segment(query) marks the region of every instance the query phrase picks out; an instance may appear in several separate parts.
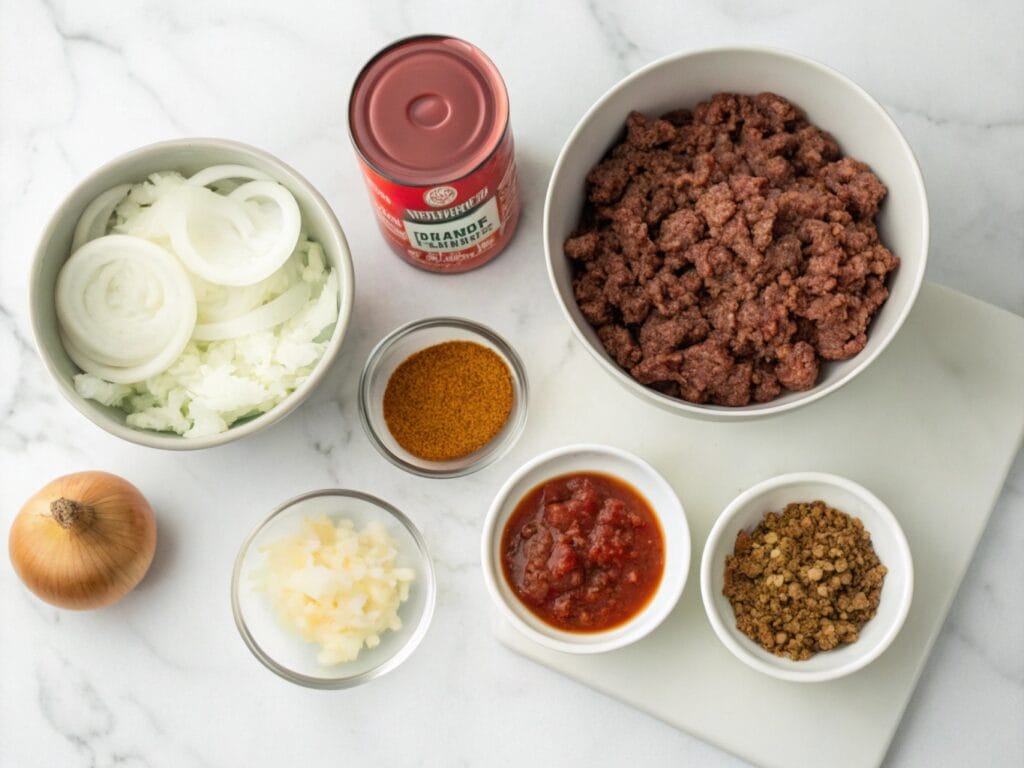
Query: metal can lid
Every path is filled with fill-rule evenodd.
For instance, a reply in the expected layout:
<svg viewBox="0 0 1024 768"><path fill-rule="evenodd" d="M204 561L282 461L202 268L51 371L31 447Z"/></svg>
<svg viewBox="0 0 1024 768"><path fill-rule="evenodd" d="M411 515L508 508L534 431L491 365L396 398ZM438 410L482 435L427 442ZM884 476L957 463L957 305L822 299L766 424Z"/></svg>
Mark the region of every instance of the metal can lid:
<svg viewBox="0 0 1024 768"><path fill-rule="evenodd" d="M508 121L509 104L505 85L494 63L478 48L460 39L442 36L422 36L398 41L376 55L362 70L353 87L349 105L349 123L353 143L365 162L380 174L396 181L425 186L463 178L485 162L502 140Z"/></svg>

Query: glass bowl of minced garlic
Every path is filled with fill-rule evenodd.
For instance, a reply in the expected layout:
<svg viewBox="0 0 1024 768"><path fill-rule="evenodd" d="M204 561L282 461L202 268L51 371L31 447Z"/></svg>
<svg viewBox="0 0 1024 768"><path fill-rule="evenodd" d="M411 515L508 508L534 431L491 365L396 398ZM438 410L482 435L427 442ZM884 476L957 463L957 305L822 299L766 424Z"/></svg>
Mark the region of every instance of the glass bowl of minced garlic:
<svg viewBox="0 0 1024 768"><path fill-rule="evenodd" d="M322 689L346 688L365 683L397 667L411 655L428 630L435 604L436 586L432 564L424 539L410 519L387 502L359 491L332 489L311 492L288 500L272 512L245 540L236 559L232 580L232 605L236 625L247 647L269 670L298 685Z"/></svg>

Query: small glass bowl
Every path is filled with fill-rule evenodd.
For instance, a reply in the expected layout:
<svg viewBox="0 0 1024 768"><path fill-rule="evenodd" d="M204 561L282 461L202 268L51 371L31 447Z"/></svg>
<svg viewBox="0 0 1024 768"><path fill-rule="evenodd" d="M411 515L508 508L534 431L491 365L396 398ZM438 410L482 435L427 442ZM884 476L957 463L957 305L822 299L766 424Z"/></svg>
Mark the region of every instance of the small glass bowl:
<svg viewBox="0 0 1024 768"><path fill-rule="evenodd" d="M487 327L465 319L452 317L440 317L415 321L398 328L379 342L369 356L362 373L359 385L359 413L365 432L376 449L393 464L411 473L426 477L449 478L467 475L489 465L507 453L522 433L526 421L528 389L525 369L518 355L507 342ZM388 428L383 415L384 393L390 378L398 366L414 354L426 348L449 341L471 341L486 347L500 356L509 369L513 386L513 401L510 415L500 432L480 449L466 456L446 461L431 461L415 456L400 446Z"/></svg>
<svg viewBox="0 0 1024 768"><path fill-rule="evenodd" d="M373 496L352 490L326 489L307 493L284 502L256 527L243 543L236 560L232 578L232 607L236 625L245 643L260 662L273 672L292 683L316 689L342 689L356 686L374 679L395 668L410 656L427 632L436 601L436 584L432 563L423 537L411 521L395 507ZM267 597L251 586L252 573L263 561L261 549L264 545L298 532L303 517L325 514L332 520L350 519L359 530L371 521L380 521L398 544L397 567L412 567L416 574L408 598L399 608L402 628L381 634L381 643L374 649L363 648L355 661L327 666L317 662L318 644L304 641L297 633L282 624L274 612Z"/></svg>

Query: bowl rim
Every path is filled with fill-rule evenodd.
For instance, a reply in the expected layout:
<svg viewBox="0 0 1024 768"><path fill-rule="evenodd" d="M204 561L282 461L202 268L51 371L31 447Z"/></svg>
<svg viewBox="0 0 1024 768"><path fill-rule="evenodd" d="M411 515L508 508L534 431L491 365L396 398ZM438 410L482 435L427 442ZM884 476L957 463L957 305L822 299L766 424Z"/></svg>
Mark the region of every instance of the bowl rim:
<svg viewBox="0 0 1024 768"><path fill-rule="evenodd" d="M525 366L513 346L491 328L466 318L454 316L437 316L411 321L396 328L382 338L370 352L363 367L358 384L358 408L361 425L370 442L381 455L395 466L412 474L428 478L444 479L465 476L493 464L508 453L522 434L528 415L529 388ZM436 469L409 461L391 451L374 428L369 417L371 405L369 392L371 376L394 344L420 330L446 327L455 328L476 335L493 344L509 366L511 375L519 385L521 396L515 398L508 419L512 426L501 441L493 442L473 463L454 469Z"/></svg>
<svg viewBox="0 0 1024 768"><path fill-rule="evenodd" d="M288 499L277 506L253 528L243 541L236 556L231 579L231 604L235 625L245 644L256 658L267 668L285 680L304 687L322 690L337 690L355 687L377 678L396 668L414 652L429 630L436 604L437 591L435 568L424 538L412 520L391 504L371 494L351 489L325 488L307 492ZM327 496L357 499L381 510L399 522L409 533L416 543L418 551L425 566L425 604L417 626L403 645L379 664L357 675L338 678L319 678L297 672L279 663L262 648L252 634L242 615L239 593L243 564L253 542L260 532L278 516L302 501Z"/></svg>
<svg viewBox="0 0 1024 768"><path fill-rule="evenodd" d="M178 451L203 449L222 445L243 438L282 420L306 400L323 380L341 348L352 315L354 299L354 273L351 252L347 240L332 207L314 185L290 165L263 149L238 141L215 137L187 137L150 143L116 156L83 177L62 199L50 216L37 242L32 259L29 284L29 311L36 352L64 398L91 422L114 436L145 447ZM334 267L340 269L338 318L331 336L320 359L308 377L276 406L238 426L232 426L220 434L191 438L130 427L94 413L59 370L52 356L42 343L43 333L34 306L35 298L43 287L40 282L45 249L62 219L65 207L84 188L111 171L115 166L165 151L190 148L197 145L240 152L256 157L284 175L292 177L310 197L324 217L326 224L338 246L338 263Z"/></svg>
<svg viewBox="0 0 1024 768"><path fill-rule="evenodd" d="M925 275L930 237L930 223L926 189L919 163L908 141L887 111L863 88L838 70L791 50L764 45L729 45L685 50L664 56L637 69L611 86L580 118L563 144L550 174L543 209L543 242L548 277L557 302L577 339L600 365L621 385L646 400L666 410L707 420L730 421L750 420L777 415L812 403L837 390L854 379L884 351L899 332L916 301ZM870 353L859 352L855 364L847 373L825 386L816 387L790 402L777 405L743 406L735 407L697 404L669 396L638 383L619 367L600 353L585 336L560 293L554 267L554 259L563 257L561 250L554 254L551 247L551 216L556 182L560 177L569 152L586 126L614 97L658 69L703 55L756 54L791 61L838 80L865 101L897 139L897 143L908 158L922 223L920 258L915 272L906 275L911 289L906 302L899 310L891 330Z"/></svg>
<svg viewBox="0 0 1024 768"><path fill-rule="evenodd" d="M596 443L574 443L545 451L526 462L514 471L496 493L485 517L481 538L481 568L488 593L504 619L523 635L549 649L579 655L604 653L633 644L655 631L676 608L687 584L692 563L692 537L685 509L675 490L662 473L636 454L611 445ZM557 637L539 631L522 620L508 604L498 584L500 566L493 557L493 543L504 531L498 527L498 518L514 486L527 475L563 456L584 452L604 454L619 462L634 465L652 477L657 485L661 485L678 510L681 533L680 563L678 583L672 583L665 571L655 592L646 606L626 622L604 631L584 634L590 640L585 643L571 641L571 633L562 633ZM666 527L666 515L651 504L662 530ZM662 606L654 611L655 600L663 589L669 590ZM604 640L592 640L614 632L614 636ZM645 490L638 487L637 491L646 496ZM552 473L547 479L558 476Z"/></svg>
<svg viewBox="0 0 1024 768"><path fill-rule="evenodd" d="M735 657L755 670L785 681L811 683L828 681L846 676L870 664L885 652L902 629L912 604L914 584L913 559L906 537L896 517L888 506L865 487L845 477L825 472L801 471L774 476L757 483L736 496L718 516L706 540L700 563L700 581L701 595L706 615L718 639ZM711 585L713 568L717 567L722 546L729 546L722 539L726 527L747 504L769 491L804 483L815 483L833 486L853 494L874 510L884 524L885 535L892 539L898 553L898 563L886 563L887 568L899 567L905 576L903 590L895 597L898 601L897 613L879 640L849 662L832 668L814 671L800 670L799 663L778 656L778 666L767 662L753 654L736 640L719 610ZM873 539L877 532L871 531Z"/></svg>

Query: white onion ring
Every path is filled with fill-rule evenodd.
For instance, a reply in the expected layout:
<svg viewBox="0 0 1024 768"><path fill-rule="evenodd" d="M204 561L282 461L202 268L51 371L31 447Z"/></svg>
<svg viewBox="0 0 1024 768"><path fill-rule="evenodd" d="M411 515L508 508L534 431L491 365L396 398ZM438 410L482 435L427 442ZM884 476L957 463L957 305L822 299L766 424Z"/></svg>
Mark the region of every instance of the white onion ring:
<svg viewBox="0 0 1024 768"><path fill-rule="evenodd" d="M232 286L252 285L268 278L288 260L298 241L302 218L297 203L286 187L271 181L252 181L239 187L228 196L219 195L204 187L185 186L177 191L176 214L172 219L170 234L172 247L188 269L208 282ZM268 199L276 205L280 213L275 231L268 233L264 229L258 229L244 203L257 198ZM214 242L203 243L197 234L206 234L208 239L217 238Z"/></svg>
<svg viewBox="0 0 1024 768"><path fill-rule="evenodd" d="M71 248L72 254L86 243L107 234L107 226L115 208L129 193L131 185L127 184L121 184L105 191L96 197L84 210L74 230Z"/></svg>
<svg viewBox="0 0 1024 768"><path fill-rule="evenodd" d="M305 307L309 300L311 291L308 283L300 281L279 296L242 316L218 322L196 325L191 336L194 340L204 342L236 338L272 328L289 320Z"/></svg>
<svg viewBox="0 0 1024 768"><path fill-rule="evenodd" d="M188 179L187 183L197 186L208 186L222 180L233 179L267 180L271 178L268 174L248 166L233 164L224 164L208 167L199 171Z"/></svg>
<svg viewBox="0 0 1024 768"><path fill-rule="evenodd" d="M59 274L55 294L57 313L66 333L78 349L101 362L112 365L135 365L158 354L181 324L194 321L194 294L187 275L170 253L148 240L126 235L111 235L91 241L70 257Z"/></svg>
<svg viewBox="0 0 1024 768"><path fill-rule="evenodd" d="M126 235L108 235L88 242L70 257L59 272L55 292L56 311L70 356L84 370L116 383L134 383L161 372L171 365L187 344L196 322L196 301L189 277L177 260L163 248L145 239ZM146 376L138 376L139 369L156 371Z"/></svg>
<svg viewBox="0 0 1024 768"><path fill-rule="evenodd" d="M206 188L187 185L175 191L173 197L166 198L169 213L167 223L172 249L189 271L208 282L220 285L234 285L229 279L250 260L246 242L255 234L255 228L248 213L240 203ZM207 243L196 244L193 230L198 230L209 238L215 236L220 239L211 245ZM200 248L212 253L201 253Z"/></svg>
<svg viewBox="0 0 1024 768"><path fill-rule="evenodd" d="M261 258L276 265L266 276L267 277L283 265L293 253L298 243L301 230L301 212L295 198L289 190L279 183L271 181L252 181L240 186L228 195L230 199L245 203L261 198L268 200L275 204L280 214L280 219L277 223L277 231L269 243Z"/></svg>
<svg viewBox="0 0 1024 768"><path fill-rule="evenodd" d="M180 353L169 360L162 358L156 358L141 365L124 367L120 366L110 366L98 362L79 350L61 329L59 334L68 357L82 370L114 384L134 384L143 382L166 371L175 361Z"/></svg>

